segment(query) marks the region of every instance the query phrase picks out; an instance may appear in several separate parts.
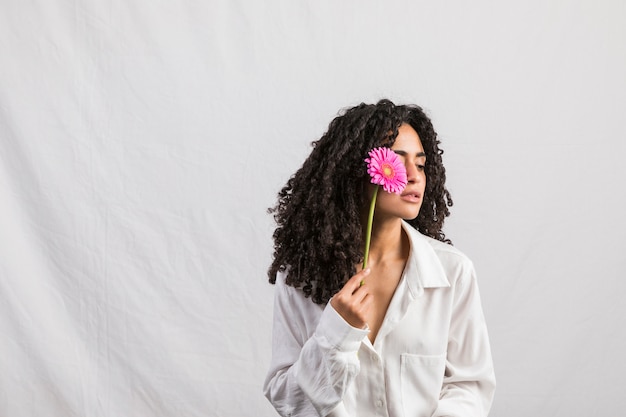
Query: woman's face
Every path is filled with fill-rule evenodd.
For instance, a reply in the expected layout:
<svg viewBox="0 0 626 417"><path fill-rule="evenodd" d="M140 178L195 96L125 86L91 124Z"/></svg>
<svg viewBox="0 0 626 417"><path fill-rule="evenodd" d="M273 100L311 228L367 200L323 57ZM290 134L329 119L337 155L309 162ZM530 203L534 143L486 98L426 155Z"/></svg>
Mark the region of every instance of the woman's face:
<svg viewBox="0 0 626 417"><path fill-rule="evenodd" d="M423 199L426 182L424 167L426 163L426 158L421 141L417 133L410 125L405 123L400 126L398 130L398 135L391 149L396 153L404 164L407 172L407 178L408 182L401 195L386 192L380 188L376 203L375 216L381 220L388 217L398 217L407 220L414 219L418 215Z"/></svg>

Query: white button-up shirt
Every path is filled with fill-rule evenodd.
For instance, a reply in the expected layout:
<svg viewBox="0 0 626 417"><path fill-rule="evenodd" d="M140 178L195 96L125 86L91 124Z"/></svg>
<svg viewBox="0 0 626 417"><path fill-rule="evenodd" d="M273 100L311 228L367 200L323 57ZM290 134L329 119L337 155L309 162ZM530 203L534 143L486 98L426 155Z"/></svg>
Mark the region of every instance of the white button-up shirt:
<svg viewBox="0 0 626 417"><path fill-rule="evenodd" d="M403 221L403 228L410 237L411 247L409 258L373 345L369 341L367 329L358 329L351 326L329 304L322 306L314 303L299 290L285 284L285 274L278 274L275 294L272 361L264 386L265 394L281 416L329 416L362 417L377 416L400 417L479 417L488 415L495 389L495 379L486 325L482 311L474 267L468 258L452 246L425 236Z"/></svg>

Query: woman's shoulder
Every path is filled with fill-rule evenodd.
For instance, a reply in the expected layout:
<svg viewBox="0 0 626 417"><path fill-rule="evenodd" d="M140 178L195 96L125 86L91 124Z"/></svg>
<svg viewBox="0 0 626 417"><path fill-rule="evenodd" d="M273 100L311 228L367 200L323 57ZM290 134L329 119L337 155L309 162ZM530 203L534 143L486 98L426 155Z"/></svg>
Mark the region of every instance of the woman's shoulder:
<svg viewBox="0 0 626 417"><path fill-rule="evenodd" d="M310 297L306 297L301 287L294 286L287 283L289 272L289 267L285 271L279 271L276 275L275 286L276 296L290 300L289 302L302 305L307 308L314 306L319 309L320 307L323 308L323 306L314 303Z"/></svg>
<svg viewBox="0 0 626 417"><path fill-rule="evenodd" d="M459 262L471 262L468 256L463 252L454 246L448 243L435 239L431 237L422 235L428 242L433 249L441 256L445 256L453 258L457 258Z"/></svg>
<svg viewBox="0 0 626 417"><path fill-rule="evenodd" d="M457 248L448 243L426 236L426 238L444 265L448 265L465 269L472 269L474 268L472 260L463 252Z"/></svg>
<svg viewBox="0 0 626 417"><path fill-rule="evenodd" d="M410 226L408 227L413 230L411 231L413 242L421 242L422 245L426 245L431 248L445 269L449 270L450 268L455 269L459 268L464 269L473 269L473 264L470 258L463 252L450 244L425 235Z"/></svg>

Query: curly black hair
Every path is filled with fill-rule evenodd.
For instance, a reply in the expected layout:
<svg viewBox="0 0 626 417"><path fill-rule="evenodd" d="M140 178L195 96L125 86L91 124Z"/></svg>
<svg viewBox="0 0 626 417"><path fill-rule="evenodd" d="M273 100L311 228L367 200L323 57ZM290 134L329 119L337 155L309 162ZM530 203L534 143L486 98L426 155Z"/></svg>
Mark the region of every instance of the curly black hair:
<svg viewBox="0 0 626 417"><path fill-rule="evenodd" d="M442 230L445 218L450 214L448 209L453 203L445 184L446 176L439 141L431 121L421 108L415 105L397 105L384 98L376 104L362 104L345 110L331 122L327 131L320 139L312 143L313 150L302 166L289 180L278 194L278 203L267 211L274 216L277 226L273 234L274 244L273 261L268 271L269 282L275 284L277 273L287 270L286 284L300 289L317 304L326 304L333 295L340 290L348 279L356 273L356 265L363 261L363 230L361 214L364 206L368 204L366 190L369 179L364 161L371 149L381 146L392 147L398 134L398 128L404 123L409 124L418 134L426 154L426 187L421 208L417 217L407 222L423 234L450 244Z"/></svg>

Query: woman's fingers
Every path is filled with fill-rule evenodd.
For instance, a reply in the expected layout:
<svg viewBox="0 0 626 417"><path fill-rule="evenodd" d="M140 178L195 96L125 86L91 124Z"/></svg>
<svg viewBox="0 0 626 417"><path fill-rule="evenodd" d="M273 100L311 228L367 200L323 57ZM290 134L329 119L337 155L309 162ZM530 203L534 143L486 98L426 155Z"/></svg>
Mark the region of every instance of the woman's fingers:
<svg viewBox="0 0 626 417"><path fill-rule="evenodd" d="M354 327L363 327L366 323L366 314L371 304L372 298L368 288L365 282L365 278L372 272L368 268L356 274L348 280L344 286L331 300L331 305L348 323Z"/></svg>
<svg viewBox="0 0 626 417"><path fill-rule="evenodd" d="M366 277L370 274L371 271L370 268L365 268L367 269L362 270L356 274L352 277L348 281L344 286L344 288L348 287L353 294L360 287L364 285Z"/></svg>

